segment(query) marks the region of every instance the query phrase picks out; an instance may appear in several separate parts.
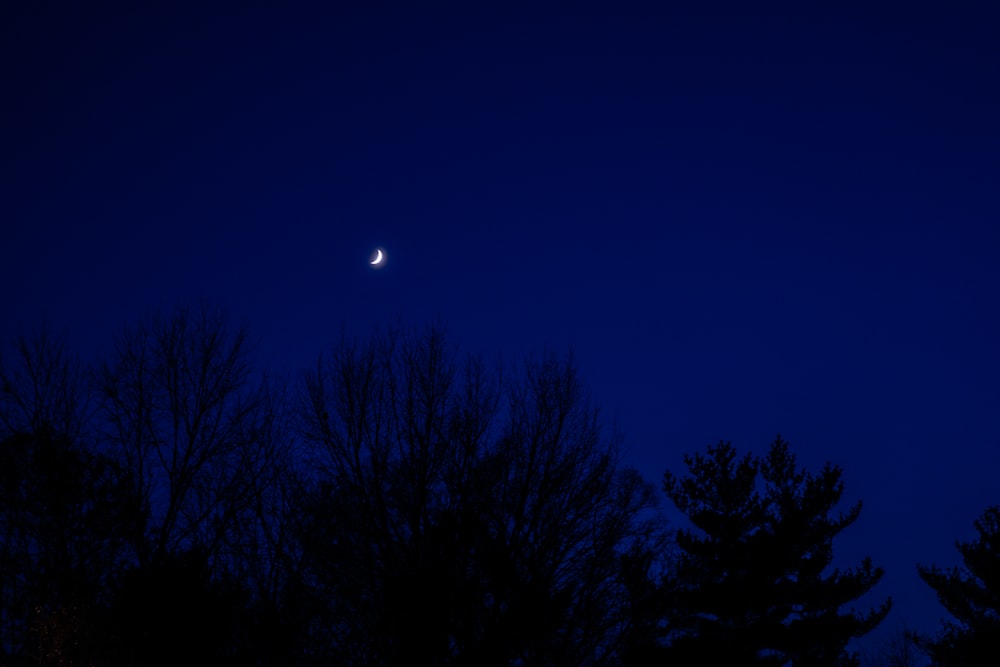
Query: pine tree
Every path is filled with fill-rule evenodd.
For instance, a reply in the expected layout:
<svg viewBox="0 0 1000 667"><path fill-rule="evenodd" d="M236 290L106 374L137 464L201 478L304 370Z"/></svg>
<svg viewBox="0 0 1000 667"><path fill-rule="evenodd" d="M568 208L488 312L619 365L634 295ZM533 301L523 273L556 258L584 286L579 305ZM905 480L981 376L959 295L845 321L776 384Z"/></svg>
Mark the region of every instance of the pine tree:
<svg viewBox="0 0 1000 667"><path fill-rule="evenodd" d="M817 475L798 469L787 443L778 436L765 457L738 456L731 444L721 442L703 454L684 457L690 473L681 480L667 471L663 489L697 530L679 530L675 536L680 555L676 572L663 586L670 610L669 654L679 664L792 665L796 667L857 664L857 659L846 651L847 642L872 630L889 613L890 601L864 614L840 609L869 591L883 575L867 558L853 570L827 572L833 558L832 539L859 517L860 502L841 515L833 512L843 493L842 470L828 463Z"/></svg>
<svg viewBox="0 0 1000 667"><path fill-rule="evenodd" d="M994 506L987 509L974 525L980 536L974 541L955 544L963 558L964 568L956 567L946 572L937 567L918 566L919 576L937 592L939 601L958 622L946 621L936 638L914 635L916 643L941 667L995 665L1000 654L1000 507Z"/></svg>

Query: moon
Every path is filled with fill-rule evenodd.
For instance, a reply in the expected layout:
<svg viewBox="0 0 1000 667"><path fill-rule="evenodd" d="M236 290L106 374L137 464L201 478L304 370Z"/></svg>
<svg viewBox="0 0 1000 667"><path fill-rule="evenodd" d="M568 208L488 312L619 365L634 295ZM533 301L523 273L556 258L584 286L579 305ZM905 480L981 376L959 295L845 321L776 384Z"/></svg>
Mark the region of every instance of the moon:
<svg viewBox="0 0 1000 667"><path fill-rule="evenodd" d="M380 266L384 262L385 256L381 248L377 248L374 256L369 262L371 266L376 267Z"/></svg>

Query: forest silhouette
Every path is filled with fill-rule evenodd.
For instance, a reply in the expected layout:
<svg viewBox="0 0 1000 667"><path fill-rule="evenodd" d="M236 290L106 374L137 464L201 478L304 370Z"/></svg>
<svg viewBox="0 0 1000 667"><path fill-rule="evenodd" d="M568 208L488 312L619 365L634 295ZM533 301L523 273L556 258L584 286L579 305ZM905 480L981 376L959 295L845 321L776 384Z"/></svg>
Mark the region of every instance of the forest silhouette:
<svg viewBox="0 0 1000 667"><path fill-rule="evenodd" d="M106 357L84 364L60 338L43 333L14 342L0 361L0 665L174 665L194 660L219 665L792 665L995 665L1000 652L1000 509L988 508L976 523L979 540L957 545L966 566L946 571L922 564L918 571L954 619L932 636L910 632L866 662L848 646L887 618L892 601L858 611L852 604L876 588L883 571L867 558L847 569L832 568L834 540L859 517L861 503L841 510L842 470L831 463L814 472L798 467L791 445L778 435L764 456L743 455L727 441L685 456L686 471L665 471L659 488L623 463L621 436L603 423L571 356L547 351L506 365L463 353L438 326L414 331L391 325L361 339L344 336L302 376L280 381L254 368L247 329L233 326L221 310L205 307L149 316L121 333ZM667 522L661 504L668 499L690 522L682 528Z"/></svg>

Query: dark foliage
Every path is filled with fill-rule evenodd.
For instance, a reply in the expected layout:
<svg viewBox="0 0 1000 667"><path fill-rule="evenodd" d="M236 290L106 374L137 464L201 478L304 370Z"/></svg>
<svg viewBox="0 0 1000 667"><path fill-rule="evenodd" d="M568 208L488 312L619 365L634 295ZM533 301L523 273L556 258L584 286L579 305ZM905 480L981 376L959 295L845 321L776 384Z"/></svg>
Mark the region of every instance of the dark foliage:
<svg viewBox="0 0 1000 667"><path fill-rule="evenodd" d="M663 586L670 622L668 657L676 664L805 665L856 665L856 660L844 650L849 640L871 631L889 612L890 602L864 615L839 610L871 589L883 574L867 560L854 570L826 572L833 558L833 538L858 518L860 503L839 516L832 513L842 494L841 470L828 464L817 476L798 469L787 444L778 436L766 457L739 456L728 442L708 448L707 454L684 457L690 473L682 479L666 472L664 490L697 530L677 530L676 541L681 553L675 570Z"/></svg>
<svg viewBox="0 0 1000 667"><path fill-rule="evenodd" d="M620 465L618 435L604 430L571 359L547 354L507 368L460 356L437 328L413 335L393 328L360 342L342 341L290 398L282 383L253 376L245 330L229 327L220 312L204 309L148 318L119 336L110 355L87 369L47 335L19 344L0 371L0 664L149 665L206 662L222 665L479 665L849 664L844 644L879 623L888 606L862 617L839 609L872 587L882 573L867 562L853 571L828 573L834 536L856 519L859 506L836 518L830 512L841 496L840 470L829 466L816 476L800 471L780 439L765 459L741 458L726 444L687 460L692 473L682 481L667 475L666 492L702 533L665 531L652 488L639 474Z"/></svg>
<svg viewBox="0 0 1000 667"><path fill-rule="evenodd" d="M987 509L975 522L978 538L970 542L959 542L955 545L962 556L964 567L945 571L935 566L918 566L918 574L937 594L940 602L955 619L943 621L943 627L937 636L912 635L920 647L931 657L935 664L944 667L976 667L996 664L1000 655L1000 507L994 506Z"/></svg>
<svg viewBox="0 0 1000 667"><path fill-rule="evenodd" d="M106 601L104 593L114 580L128 535L139 519L121 471L106 457L82 450L63 437L44 430L37 433L11 435L0 443L0 602L3 612L0 628L0 647L4 656L30 656L47 664L71 663L86 648L98 608Z"/></svg>
<svg viewBox="0 0 1000 667"><path fill-rule="evenodd" d="M649 487L636 475L617 470L617 441L602 435L596 411L589 405L572 364L549 355L529 363L503 380L474 358L459 361L438 330L406 337L394 330L360 345L344 342L331 360L310 377L304 415L306 439L316 447L319 483L312 493L303 540L317 594L328 601L320 637L338 664L385 665L413 662L430 665L595 664L617 656L619 629L625 621L625 591L618 576L620 554L645 532L637 517L653 503Z"/></svg>
<svg viewBox="0 0 1000 667"><path fill-rule="evenodd" d="M103 635L107 643L100 649L101 664L128 666L137 665L160 666L183 664L195 660L216 665L239 664L238 628L245 621L241 617L245 604L241 587L235 583L213 577L204 552L194 550L162 556L154 561L129 570L121 578L104 620Z"/></svg>

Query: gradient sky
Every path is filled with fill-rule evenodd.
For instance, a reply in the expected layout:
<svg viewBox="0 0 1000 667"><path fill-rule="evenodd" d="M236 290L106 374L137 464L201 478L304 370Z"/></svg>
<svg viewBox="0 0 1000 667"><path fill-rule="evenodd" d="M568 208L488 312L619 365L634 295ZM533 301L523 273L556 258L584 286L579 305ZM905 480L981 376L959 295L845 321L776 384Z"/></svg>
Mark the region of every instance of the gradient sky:
<svg viewBox="0 0 1000 667"><path fill-rule="evenodd" d="M441 321L462 348L512 358L548 347L573 350L594 397L625 432L629 463L658 485L664 469L681 470L682 455L723 439L761 453L779 431L811 470L829 460L845 468L846 500L864 500L862 516L835 544L841 565L868 554L888 571L871 602L892 594L897 604L884 626L929 629L944 612L916 575L916 563L956 564L955 540L974 537L973 519L1000 499L1000 310L1000 17L996 3L918 9L919 3L865 3L756 14L713 3L579 3L574 11L502 4L358 3L324 11L259 3L224 15L145 7L100 11L91 3L5 3L0 16L0 224L0 280L4 294L0 331L5 339L47 321L89 357L106 349L116 331L155 309L213 301L250 325L262 364L289 372L307 365L345 329L361 335L398 317L409 327ZM389 253L384 271L366 266L376 245Z"/></svg>

